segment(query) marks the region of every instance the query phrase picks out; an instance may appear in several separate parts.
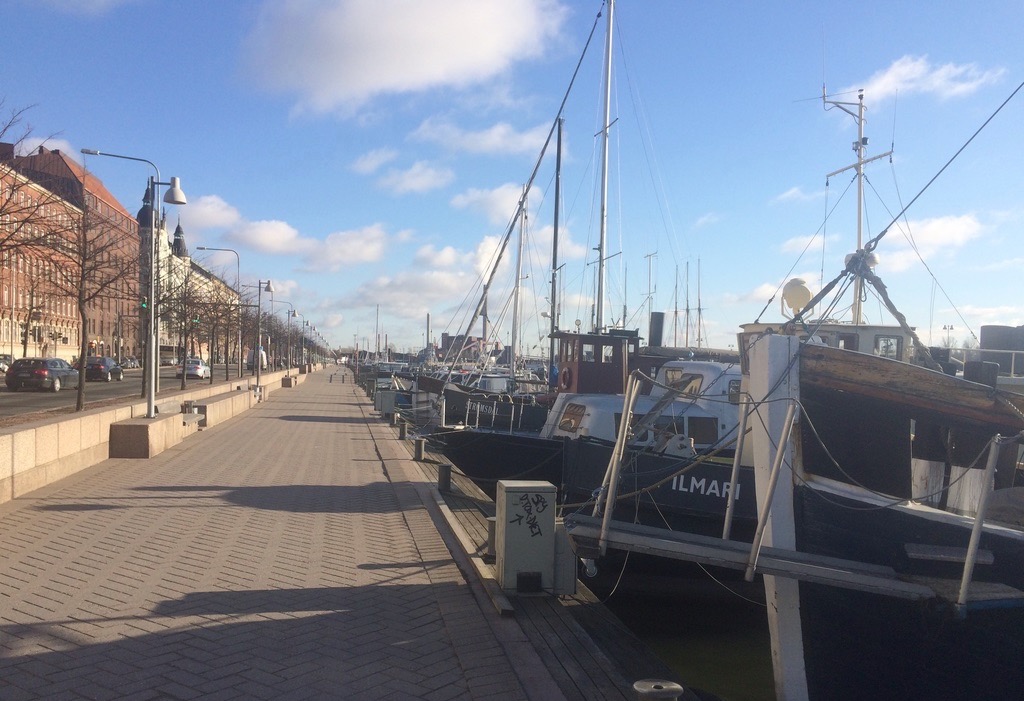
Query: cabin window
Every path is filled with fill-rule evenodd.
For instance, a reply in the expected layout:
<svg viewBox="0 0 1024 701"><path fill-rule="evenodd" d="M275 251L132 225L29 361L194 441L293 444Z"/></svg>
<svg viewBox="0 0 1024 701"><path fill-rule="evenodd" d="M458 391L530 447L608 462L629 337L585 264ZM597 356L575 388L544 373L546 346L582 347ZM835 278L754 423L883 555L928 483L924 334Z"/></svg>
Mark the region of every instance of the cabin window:
<svg viewBox="0 0 1024 701"><path fill-rule="evenodd" d="M613 362L615 357L615 346L610 345L606 345L601 347L602 358L602 362L609 363Z"/></svg>
<svg viewBox="0 0 1024 701"><path fill-rule="evenodd" d="M560 347L560 357L562 362L568 363L572 363L576 362L576 345L577 341L574 338L569 340L563 340L563 341Z"/></svg>
<svg viewBox="0 0 1024 701"><path fill-rule="evenodd" d="M856 351L860 348L858 343L859 337L855 334L845 334L841 333L838 334L836 343L837 347L847 350Z"/></svg>
<svg viewBox="0 0 1024 701"><path fill-rule="evenodd" d="M565 408L559 420L558 426L559 430L572 433L576 433L586 413L586 407L580 404L568 403Z"/></svg>
<svg viewBox="0 0 1024 701"><path fill-rule="evenodd" d="M896 359L902 358L902 337L895 335L877 335L875 338L874 354L881 357Z"/></svg>
<svg viewBox="0 0 1024 701"><path fill-rule="evenodd" d="M688 431L687 436L693 440L694 444L699 445L709 445L718 442L718 426L717 419L713 417L706 417L690 416L687 420Z"/></svg>
<svg viewBox="0 0 1024 701"><path fill-rule="evenodd" d="M595 354L595 348L594 344L590 343L584 343L582 347L582 355L580 360L583 362L595 362L596 357Z"/></svg>
<svg viewBox="0 0 1024 701"><path fill-rule="evenodd" d="M665 378L668 385L684 394L699 394L701 390L703 380L703 376L697 373L687 372L678 368L667 368L665 374Z"/></svg>
<svg viewBox="0 0 1024 701"><path fill-rule="evenodd" d="M730 379L728 386L728 401L732 404L739 404L741 400L741 379Z"/></svg>

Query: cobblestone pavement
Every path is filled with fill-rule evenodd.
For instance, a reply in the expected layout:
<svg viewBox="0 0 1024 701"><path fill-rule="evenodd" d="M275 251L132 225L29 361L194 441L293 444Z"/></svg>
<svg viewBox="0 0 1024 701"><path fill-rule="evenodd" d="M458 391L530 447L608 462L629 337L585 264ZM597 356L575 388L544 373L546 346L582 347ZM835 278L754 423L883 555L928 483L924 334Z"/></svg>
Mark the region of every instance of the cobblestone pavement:
<svg viewBox="0 0 1024 701"><path fill-rule="evenodd" d="M243 416L199 434L150 460L114 459L0 507L0 699L275 699L557 699L562 696L513 621L499 617L447 547L418 471L392 430L373 415L367 399L332 369L311 374L299 387L279 390Z"/></svg>

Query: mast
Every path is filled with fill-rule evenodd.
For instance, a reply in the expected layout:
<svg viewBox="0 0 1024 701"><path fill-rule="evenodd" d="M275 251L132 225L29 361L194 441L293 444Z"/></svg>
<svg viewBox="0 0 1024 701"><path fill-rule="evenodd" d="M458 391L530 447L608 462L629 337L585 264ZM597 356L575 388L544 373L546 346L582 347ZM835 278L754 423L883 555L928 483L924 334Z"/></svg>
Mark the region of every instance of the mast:
<svg viewBox="0 0 1024 701"><path fill-rule="evenodd" d="M684 342L684 347L689 347L689 336L691 324L690 315L689 281L689 263L687 260L685 267L685 273L684 277L685 281L685 305Z"/></svg>
<svg viewBox="0 0 1024 701"><path fill-rule="evenodd" d="M599 221L598 271L595 325L595 331L600 332L604 326L605 266L607 240L607 215L608 173L611 85L614 0L607 0L608 16L605 52L604 121L602 133L601 190Z"/></svg>
<svg viewBox="0 0 1024 701"><path fill-rule="evenodd" d="M522 257L525 233L527 223L528 207L524 205L520 222L515 268L515 276L513 298L511 341L509 354L513 391L515 387L519 317L520 313L520 291L522 276ZM523 200L525 204L527 200L527 194L524 187Z"/></svg>
<svg viewBox="0 0 1024 701"><path fill-rule="evenodd" d="M855 169L855 176L857 180L857 221L856 226L857 234L856 251L862 250L863 190L864 165L872 161L891 155L891 150L868 159L864 157L869 140L864 136L865 110L863 90L858 91L858 103L843 102L827 99L823 85L823 104L837 107L854 118L858 126L858 138L853 144L853 149L857 155L856 163L836 170L826 175L827 179L850 169ZM862 301L863 281L858 274L854 279L854 300L852 310L852 322L857 325L862 323ZM856 107L855 113L850 107Z"/></svg>
<svg viewBox="0 0 1024 701"><path fill-rule="evenodd" d="M674 288L673 311L673 347L678 347L678 328L679 316L678 285L678 266L676 263L674 275Z"/></svg>
<svg viewBox="0 0 1024 701"><path fill-rule="evenodd" d="M697 273L698 277L697 288L697 322L696 326L697 346L698 349L702 347L702 339L703 323L701 291L700 259L698 257L697 266Z"/></svg>
<svg viewBox="0 0 1024 701"><path fill-rule="evenodd" d="M560 116L557 120L556 164L554 194L555 200L554 204L551 285L549 314L550 320L548 369L548 386L555 386L554 370L557 366L555 358L556 351L554 334L558 327L557 320L557 299L558 249L560 205L562 138L563 120Z"/></svg>

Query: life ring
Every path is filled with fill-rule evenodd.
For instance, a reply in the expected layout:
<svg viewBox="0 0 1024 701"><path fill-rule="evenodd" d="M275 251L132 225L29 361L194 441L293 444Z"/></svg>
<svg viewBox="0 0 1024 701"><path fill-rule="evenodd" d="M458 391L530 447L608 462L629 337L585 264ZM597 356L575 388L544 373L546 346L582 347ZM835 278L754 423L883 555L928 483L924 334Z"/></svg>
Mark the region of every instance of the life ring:
<svg viewBox="0 0 1024 701"><path fill-rule="evenodd" d="M568 367L562 367L559 373L559 388L563 390L568 390L572 384L572 370Z"/></svg>

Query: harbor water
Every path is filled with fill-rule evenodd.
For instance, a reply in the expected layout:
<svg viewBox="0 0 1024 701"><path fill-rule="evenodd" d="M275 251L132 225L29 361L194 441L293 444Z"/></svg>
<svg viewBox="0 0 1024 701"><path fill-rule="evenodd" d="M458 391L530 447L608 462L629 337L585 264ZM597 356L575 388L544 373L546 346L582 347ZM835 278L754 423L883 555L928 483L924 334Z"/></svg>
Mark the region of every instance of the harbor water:
<svg viewBox="0 0 1024 701"><path fill-rule="evenodd" d="M646 568L634 573L629 571L620 579L615 572L604 572L594 584L594 591L604 599L607 607L664 662L678 674L676 681L725 701L775 701L769 635L763 589L760 582L746 583L735 574L704 570L695 565L682 576L655 573Z"/></svg>

